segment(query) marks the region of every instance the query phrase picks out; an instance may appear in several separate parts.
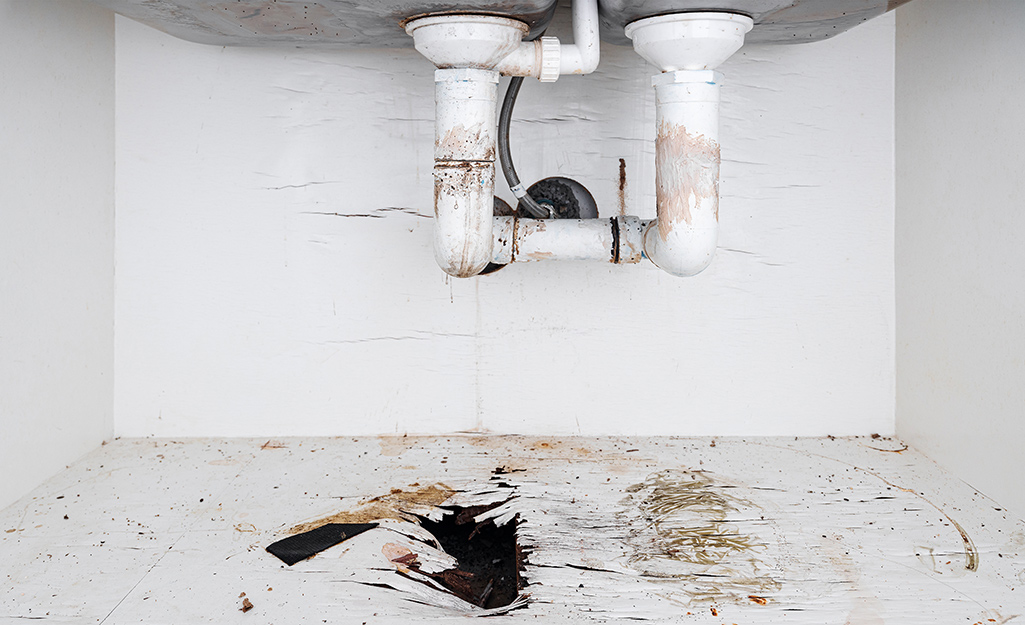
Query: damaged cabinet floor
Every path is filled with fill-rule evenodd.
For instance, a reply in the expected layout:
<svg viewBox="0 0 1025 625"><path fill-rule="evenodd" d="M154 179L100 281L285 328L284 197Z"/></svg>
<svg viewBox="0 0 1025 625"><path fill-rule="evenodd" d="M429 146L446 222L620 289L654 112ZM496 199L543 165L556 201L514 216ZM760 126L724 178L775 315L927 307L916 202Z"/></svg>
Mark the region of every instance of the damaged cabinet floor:
<svg viewBox="0 0 1025 625"><path fill-rule="evenodd" d="M0 623L37 619L58 623L357 623L464 622L467 617L485 617L501 623L638 621L723 624L982 624L1025 621L1025 523L917 453L888 438L784 439L553 438L463 436L254 440L118 440L104 446L0 513ZM288 565L266 547L319 528L318 532L280 544L288 548L328 537L313 556Z"/></svg>

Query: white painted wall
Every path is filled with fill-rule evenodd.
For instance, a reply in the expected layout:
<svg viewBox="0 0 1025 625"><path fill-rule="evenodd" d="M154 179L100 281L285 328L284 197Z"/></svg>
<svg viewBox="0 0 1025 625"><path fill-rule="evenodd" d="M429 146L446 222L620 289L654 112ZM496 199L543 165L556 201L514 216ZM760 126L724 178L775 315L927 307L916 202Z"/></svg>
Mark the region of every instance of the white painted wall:
<svg viewBox="0 0 1025 625"><path fill-rule="evenodd" d="M1021 515L1025 515L1023 446L1025 442L1025 257L1020 235L1025 229L1025 154L1025 117L1022 113L1025 89L1025 4L1015 0L962 2L934 0L913 2L898 11L897 48L897 212L896 216L898 429L901 435L949 469Z"/></svg>
<svg viewBox="0 0 1025 625"><path fill-rule="evenodd" d="M112 433L113 397L114 215L114 23L112 14L77 0L0 0L0 433L0 508L4 507L95 446Z"/></svg>
<svg viewBox="0 0 1025 625"><path fill-rule="evenodd" d="M747 48L724 66L722 244L712 269L694 279L673 279L649 265L622 267L578 264L513 266L487 278L449 280L434 264L431 248L433 68L412 50L324 51L217 48L186 43L118 18L116 432L121 435L293 435L488 430L497 432L679 434L817 434L888 433L894 429L893 202L893 18L887 15L827 42L793 47ZM591 78L567 77L552 86L528 82L517 107L513 147L524 181L554 174L576 177L596 193L603 217L616 214L619 158L627 160L626 213L654 217L652 71L630 48L604 47L601 69Z"/></svg>

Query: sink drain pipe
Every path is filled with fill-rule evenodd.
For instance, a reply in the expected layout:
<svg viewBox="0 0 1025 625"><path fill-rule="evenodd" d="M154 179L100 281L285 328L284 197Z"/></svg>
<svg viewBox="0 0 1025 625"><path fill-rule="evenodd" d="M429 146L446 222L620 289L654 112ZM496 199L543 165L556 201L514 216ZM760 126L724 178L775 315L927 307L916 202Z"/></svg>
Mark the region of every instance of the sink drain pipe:
<svg viewBox="0 0 1025 625"><path fill-rule="evenodd" d="M443 271L458 278L476 276L490 262L505 264L517 261L551 259L600 260L617 263L639 262L644 256L673 276L693 276L710 264L717 244L719 189L719 86L722 76L713 70L740 48L753 23L750 17L728 13L685 13L653 17L632 23L625 28L637 52L663 72L652 79L656 92L656 221L643 221L634 217L585 220L527 220L492 216L494 196L497 86L500 73L554 80L562 73L589 73L597 63L597 10L595 0L574 0L574 44L565 46L547 42L521 42L528 26L513 19L470 15L432 16L407 22L406 31L413 36L416 48L439 68L436 72L435 192L435 256Z"/></svg>

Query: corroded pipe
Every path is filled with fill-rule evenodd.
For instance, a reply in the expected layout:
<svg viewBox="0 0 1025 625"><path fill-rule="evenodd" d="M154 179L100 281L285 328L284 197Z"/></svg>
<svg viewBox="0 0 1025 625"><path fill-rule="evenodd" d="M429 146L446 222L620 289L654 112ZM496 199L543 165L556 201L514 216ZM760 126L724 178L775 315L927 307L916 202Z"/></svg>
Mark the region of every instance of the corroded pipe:
<svg viewBox="0 0 1025 625"><path fill-rule="evenodd" d="M508 217L495 217L493 255L493 263L501 265L517 262L553 260L597 261L618 264L629 264L641 262L642 256L642 234L648 222L632 216L621 216L608 219L573 219L543 220Z"/></svg>
<svg viewBox="0 0 1025 625"><path fill-rule="evenodd" d="M437 262L446 273L456 277L470 277L480 273L492 258L492 228L497 122L497 86L499 75L495 70L465 69L442 69L436 71L436 118L434 180L434 208L435 212L434 249Z"/></svg>

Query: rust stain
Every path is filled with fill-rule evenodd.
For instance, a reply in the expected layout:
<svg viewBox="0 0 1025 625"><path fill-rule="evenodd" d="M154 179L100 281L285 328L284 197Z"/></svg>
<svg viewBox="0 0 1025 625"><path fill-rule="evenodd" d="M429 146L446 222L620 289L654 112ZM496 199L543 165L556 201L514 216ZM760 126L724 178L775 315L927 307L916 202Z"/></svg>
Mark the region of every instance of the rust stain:
<svg viewBox="0 0 1025 625"><path fill-rule="evenodd" d="M537 232L542 232L546 231L547 225L544 220L527 220L523 226L523 236L528 236Z"/></svg>
<svg viewBox="0 0 1025 625"><path fill-rule="evenodd" d="M456 492L441 482L423 488L405 491L396 488L386 495L375 497L364 502L354 510L341 512L314 521L302 523L291 528L287 533L292 534L303 533L330 523L366 523L382 519L394 519L414 522L416 518L407 511L411 509L438 506L451 497Z"/></svg>
<svg viewBox="0 0 1025 625"><path fill-rule="evenodd" d="M627 183L626 162L624 158L619 158L619 177L618 188L619 216L626 216L626 199L625 192Z"/></svg>
<svg viewBox="0 0 1025 625"><path fill-rule="evenodd" d="M767 597L763 597L755 595L749 595L748 598L751 601L759 605L767 605L768 601Z"/></svg>
<svg viewBox="0 0 1025 625"><path fill-rule="evenodd" d="M718 222L720 151L718 143L700 134L689 134L684 126L663 122L659 127L656 139L656 185L658 224L660 237L665 241L675 225L681 221L691 224L693 220L692 209L707 201L711 202L715 217Z"/></svg>
<svg viewBox="0 0 1025 625"><path fill-rule="evenodd" d="M518 218L514 218L513 222L512 235L512 261L515 262L519 251L519 244L518 246L519 234L520 221Z"/></svg>
<svg viewBox="0 0 1025 625"><path fill-rule="evenodd" d="M527 255L527 257L533 260L544 260L550 258L554 256L554 252L537 251L539 252L533 252Z"/></svg>
<svg viewBox="0 0 1025 625"><path fill-rule="evenodd" d="M396 436L383 436L378 439L381 456L394 457L400 456L415 446L415 440L412 440L405 436L400 437Z"/></svg>
<svg viewBox="0 0 1025 625"><path fill-rule="evenodd" d="M439 220L447 218L461 220L467 232L480 232L483 220L492 220L494 173L494 163L481 161L438 161L434 166L435 190L435 218ZM446 243L460 246L451 248L448 257L452 266L445 268L448 273L461 277L473 276L484 267L475 265L474 253L479 242L472 237L463 237ZM451 207L450 214L443 217L439 210L441 204ZM485 204L488 210L477 210Z"/></svg>

